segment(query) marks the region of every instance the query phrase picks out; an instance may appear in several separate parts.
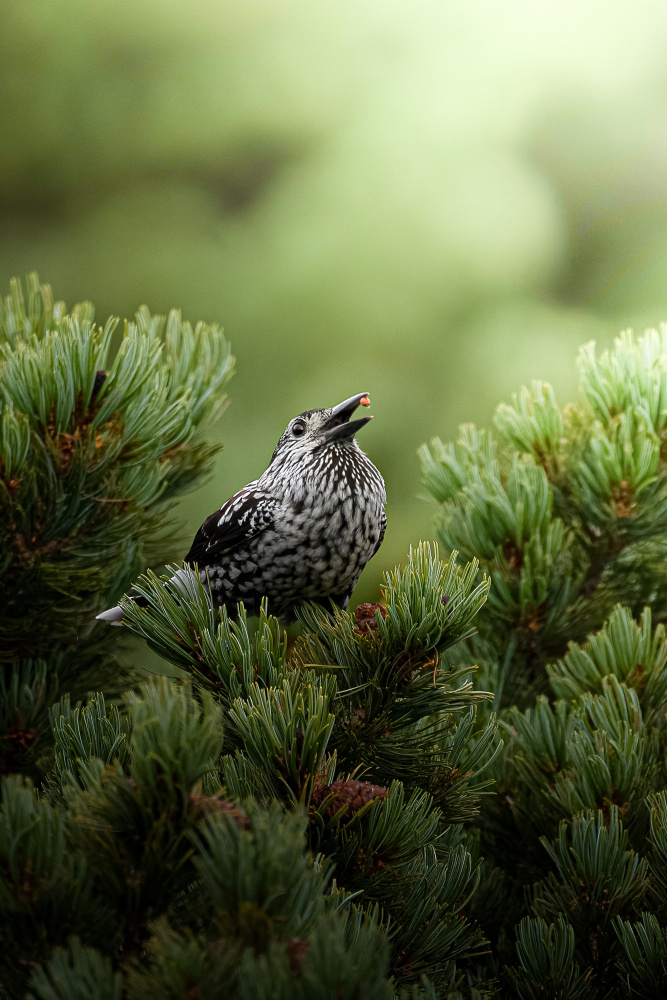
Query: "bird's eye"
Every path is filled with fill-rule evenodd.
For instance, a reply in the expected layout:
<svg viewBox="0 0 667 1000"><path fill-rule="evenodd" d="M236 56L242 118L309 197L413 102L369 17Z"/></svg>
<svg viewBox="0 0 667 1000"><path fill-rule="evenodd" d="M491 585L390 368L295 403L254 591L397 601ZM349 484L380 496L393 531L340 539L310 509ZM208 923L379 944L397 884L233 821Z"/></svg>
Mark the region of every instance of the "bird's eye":
<svg viewBox="0 0 667 1000"><path fill-rule="evenodd" d="M305 431L305 424L299 421L292 426L292 435L298 437L302 436Z"/></svg>

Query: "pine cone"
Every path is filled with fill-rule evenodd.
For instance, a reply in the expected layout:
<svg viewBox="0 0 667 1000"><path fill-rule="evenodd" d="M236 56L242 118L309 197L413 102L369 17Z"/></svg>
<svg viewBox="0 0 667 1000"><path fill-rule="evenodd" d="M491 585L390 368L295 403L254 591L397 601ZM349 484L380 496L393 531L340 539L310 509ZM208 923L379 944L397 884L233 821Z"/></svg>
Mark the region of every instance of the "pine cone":
<svg viewBox="0 0 667 1000"><path fill-rule="evenodd" d="M378 609L383 620L389 614L384 606L378 603L365 603L359 605L355 611L356 626L354 630L358 635L368 635L377 630L377 625L376 612Z"/></svg>
<svg viewBox="0 0 667 1000"><path fill-rule="evenodd" d="M327 814L331 819L344 806L346 806L344 815L353 816L369 802L373 800L386 798L388 793L386 787L374 785L370 783L349 780L347 781L337 781L323 787L315 793L318 804L332 794L333 798L328 807Z"/></svg>
<svg viewBox="0 0 667 1000"><path fill-rule="evenodd" d="M219 798L215 796L191 795L189 799L189 805L203 816L207 816L222 812L226 814L230 819L234 821L239 829L246 830L250 829L250 821L242 809L231 802Z"/></svg>
<svg viewBox="0 0 667 1000"><path fill-rule="evenodd" d="M7 729L4 735L4 739L12 741L16 747L20 747L23 749L29 749L35 741L36 737L36 730L33 728L23 728L19 725L13 725Z"/></svg>

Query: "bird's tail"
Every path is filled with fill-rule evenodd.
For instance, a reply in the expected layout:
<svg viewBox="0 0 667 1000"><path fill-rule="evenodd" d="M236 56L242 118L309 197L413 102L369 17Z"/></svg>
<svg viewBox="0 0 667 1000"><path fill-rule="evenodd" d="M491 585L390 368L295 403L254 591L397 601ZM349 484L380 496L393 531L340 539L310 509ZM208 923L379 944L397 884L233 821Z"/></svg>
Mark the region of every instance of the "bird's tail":
<svg viewBox="0 0 667 1000"><path fill-rule="evenodd" d="M101 620L112 626L122 626L123 622L123 610L119 605L102 612L96 616L96 620ZM128 598L142 608L148 606L147 598L141 596Z"/></svg>
<svg viewBox="0 0 667 1000"><path fill-rule="evenodd" d="M122 626L123 610L119 605L102 612L96 616L96 620L101 620L112 626Z"/></svg>
<svg viewBox="0 0 667 1000"><path fill-rule="evenodd" d="M101 612L96 616L96 620L103 621L112 626L122 626L123 622L123 610L119 605ZM177 592L181 590L186 593L183 589L183 581L187 582L188 577L188 573L181 569L176 572L167 583L173 585L173 589ZM149 603L143 595L138 595L140 596L128 598L142 608L148 607Z"/></svg>

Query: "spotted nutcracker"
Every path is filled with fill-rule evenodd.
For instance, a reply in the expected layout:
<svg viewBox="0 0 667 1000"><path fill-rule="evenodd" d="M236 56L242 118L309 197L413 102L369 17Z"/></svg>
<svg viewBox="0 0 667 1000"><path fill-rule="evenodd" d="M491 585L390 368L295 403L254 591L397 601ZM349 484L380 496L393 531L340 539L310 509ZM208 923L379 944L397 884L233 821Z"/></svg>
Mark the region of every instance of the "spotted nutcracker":
<svg viewBox="0 0 667 1000"><path fill-rule="evenodd" d="M294 620L294 605L301 601L333 602L344 609L366 563L377 551L385 535L385 484L378 470L361 450L355 439L356 432L373 418L349 419L359 405L371 405L367 393L360 393L331 408L308 410L291 420L277 445L266 472L239 491L203 522L184 561L199 568L202 582L209 586L215 603L233 612L241 600L249 614L258 614L262 597L268 598L269 611L286 624ZM122 609L115 606L96 617L113 625L121 625Z"/></svg>

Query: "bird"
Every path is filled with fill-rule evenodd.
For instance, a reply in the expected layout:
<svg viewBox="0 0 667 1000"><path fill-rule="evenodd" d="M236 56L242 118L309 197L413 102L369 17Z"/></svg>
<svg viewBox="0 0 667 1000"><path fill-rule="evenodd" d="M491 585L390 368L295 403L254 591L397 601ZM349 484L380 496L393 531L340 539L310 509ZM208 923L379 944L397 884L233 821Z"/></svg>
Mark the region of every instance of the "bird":
<svg viewBox="0 0 667 1000"><path fill-rule="evenodd" d="M369 415L351 421L359 405L370 406L369 393L358 393L333 407L307 410L292 419L279 439L266 471L232 496L202 523L183 562L198 569L203 584L209 588L214 605L234 613L240 601L249 615L258 615L263 598L268 602L268 610L285 626L296 620L295 607L306 600L345 609L363 568L381 546L386 531L386 491L383 476L358 445L355 434L373 418ZM119 605L97 615L97 619L113 625L122 625L123 612Z"/></svg>

